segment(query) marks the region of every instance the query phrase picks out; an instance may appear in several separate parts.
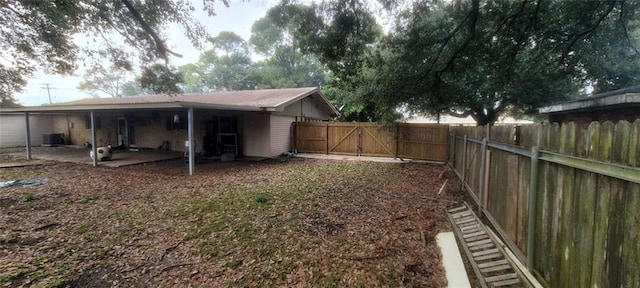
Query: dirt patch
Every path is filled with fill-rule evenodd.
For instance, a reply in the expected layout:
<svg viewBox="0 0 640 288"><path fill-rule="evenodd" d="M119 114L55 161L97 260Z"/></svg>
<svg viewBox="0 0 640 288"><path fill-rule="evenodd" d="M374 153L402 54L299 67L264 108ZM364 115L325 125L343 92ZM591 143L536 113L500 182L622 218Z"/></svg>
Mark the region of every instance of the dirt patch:
<svg viewBox="0 0 640 288"><path fill-rule="evenodd" d="M443 207L462 200L451 183L441 195L438 191L450 173L441 178L442 166L413 163L402 164L351 162L305 159L289 159L285 161L210 163L196 165L196 175L189 177L186 165L181 160L119 168L91 168L81 164L64 163L8 169L12 173L1 176L22 179L50 179L45 185L30 187L10 187L1 190L0 199L0 243L0 286L60 286L83 287L139 286L342 287L446 287L438 246L431 239L438 231L450 229Z"/></svg>
<svg viewBox="0 0 640 288"><path fill-rule="evenodd" d="M340 223L328 218L326 215L320 215L313 215L304 219L302 222L304 229L308 231L314 235L318 237L322 237L333 236L337 235L344 231L345 223Z"/></svg>

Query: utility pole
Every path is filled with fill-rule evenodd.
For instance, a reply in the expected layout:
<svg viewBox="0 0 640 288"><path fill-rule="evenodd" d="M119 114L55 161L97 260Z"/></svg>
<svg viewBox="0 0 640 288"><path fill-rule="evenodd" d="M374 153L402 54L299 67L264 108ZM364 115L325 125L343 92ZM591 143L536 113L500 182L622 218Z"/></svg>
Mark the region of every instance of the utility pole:
<svg viewBox="0 0 640 288"><path fill-rule="evenodd" d="M46 89L48 94L48 95L49 104L52 104L51 96L50 93L50 89L55 89L57 88L49 87L50 83L45 83L43 87L42 88L42 89Z"/></svg>

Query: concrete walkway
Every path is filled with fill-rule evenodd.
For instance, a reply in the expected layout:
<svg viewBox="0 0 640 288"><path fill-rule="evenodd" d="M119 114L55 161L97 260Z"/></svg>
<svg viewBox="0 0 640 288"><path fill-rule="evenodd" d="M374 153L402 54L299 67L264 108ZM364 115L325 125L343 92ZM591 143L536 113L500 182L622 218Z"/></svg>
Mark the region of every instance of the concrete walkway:
<svg viewBox="0 0 640 288"><path fill-rule="evenodd" d="M305 158L322 159L334 160L351 161L368 161L372 162L395 163L417 163L440 164L445 164L441 162L430 161L407 159L384 157L357 156L345 155L324 154L314 153L298 153L295 157Z"/></svg>
<svg viewBox="0 0 640 288"><path fill-rule="evenodd" d="M459 288L471 287L465 267L454 236L453 232L444 232L438 234L436 237L437 243L441 250L443 260L442 263L444 267L446 276L448 283L448 287L454 287Z"/></svg>

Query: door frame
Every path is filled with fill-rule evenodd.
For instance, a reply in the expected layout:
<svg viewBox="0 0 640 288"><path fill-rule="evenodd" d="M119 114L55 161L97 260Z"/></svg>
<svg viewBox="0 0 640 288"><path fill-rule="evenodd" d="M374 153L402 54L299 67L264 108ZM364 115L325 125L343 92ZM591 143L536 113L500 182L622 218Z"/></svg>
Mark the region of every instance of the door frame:
<svg viewBox="0 0 640 288"><path fill-rule="evenodd" d="M130 143L129 138L129 124L130 126L129 120L125 117L121 117L121 116L116 118L116 137L117 143L116 147L121 147L121 135L124 135L123 140L125 141L122 144L125 147L129 147ZM120 120L124 120L125 125L124 126L124 134L120 133L121 129Z"/></svg>

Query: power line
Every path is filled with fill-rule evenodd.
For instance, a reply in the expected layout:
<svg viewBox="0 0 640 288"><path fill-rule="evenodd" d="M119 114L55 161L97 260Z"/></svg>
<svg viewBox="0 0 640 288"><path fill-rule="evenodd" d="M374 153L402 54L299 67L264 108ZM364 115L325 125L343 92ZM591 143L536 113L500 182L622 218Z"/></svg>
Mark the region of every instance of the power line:
<svg viewBox="0 0 640 288"><path fill-rule="evenodd" d="M50 83L45 83L44 86L40 87L43 89L46 89L48 94L48 95L49 104L53 104L52 103L50 92L51 89L56 89L58 88L50 87Z"/></svg>

